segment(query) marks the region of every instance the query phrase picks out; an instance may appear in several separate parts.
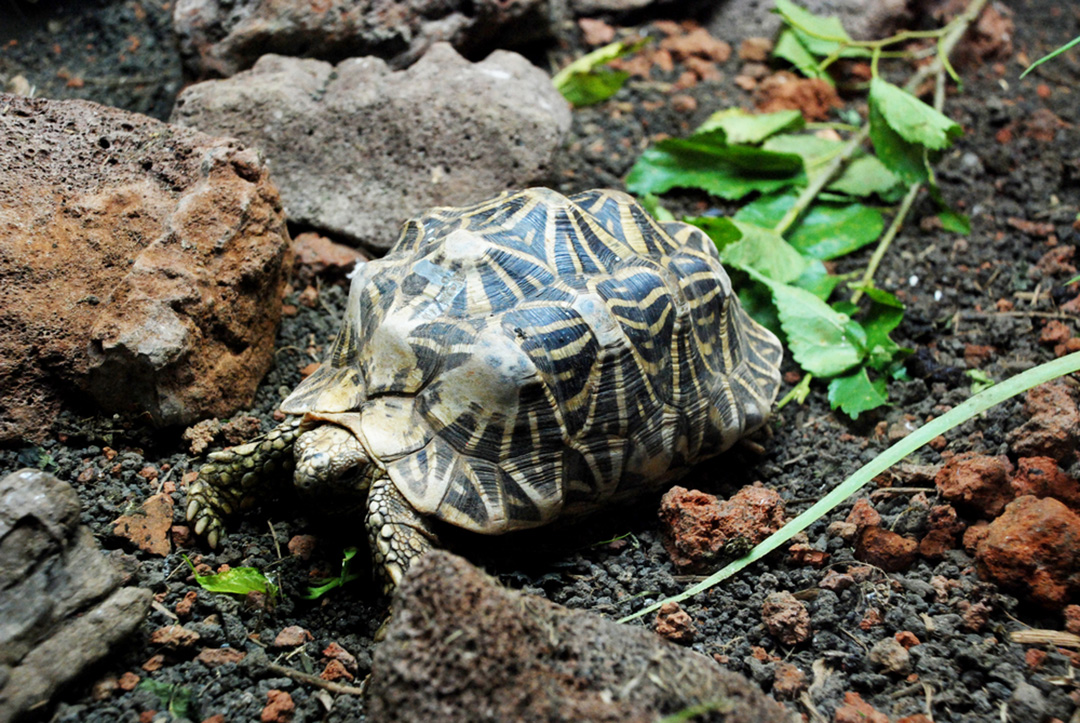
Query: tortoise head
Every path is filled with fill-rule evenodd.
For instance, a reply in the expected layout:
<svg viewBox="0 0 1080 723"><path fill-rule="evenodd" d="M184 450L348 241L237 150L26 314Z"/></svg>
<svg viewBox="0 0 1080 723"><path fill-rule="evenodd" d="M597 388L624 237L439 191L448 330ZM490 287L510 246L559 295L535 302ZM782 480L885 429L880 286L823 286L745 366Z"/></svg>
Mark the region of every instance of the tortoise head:
<svg viewBox="0 0 1080 723"><path fill-rule="evenodd" d="M369 487L373 476L378 470L377 465L373 465L365 449L355 434L346 427L322 420L301 433L295 443L294 450L295 467L294 476L294 487L304 496L352 503L361 502Z"/></svg>

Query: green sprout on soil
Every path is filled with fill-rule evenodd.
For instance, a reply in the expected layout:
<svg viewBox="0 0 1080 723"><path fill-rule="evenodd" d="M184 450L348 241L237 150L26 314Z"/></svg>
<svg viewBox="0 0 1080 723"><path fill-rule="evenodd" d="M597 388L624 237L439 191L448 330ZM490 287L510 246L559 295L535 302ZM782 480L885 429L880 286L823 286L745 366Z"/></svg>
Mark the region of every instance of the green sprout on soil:
<svg viewBox="0 0 1080 723"><path fill-rule="evenodd" d="M787 0L776 0L776 10L786 22L773 54L793 64L804 75L831 83L827 70L839 58L867 58L870 62L869 119L860 125L827 124L830 135L817 134L795 110L753 115L738 109L719 110L687 138L661 140L643 152L625 180L628 189L664 218L655 196L676 187L699 189L730 202L757 195L730 217L689 217L682 219L702 229L716 244L722 260L737 279L741 302L751 315L785 339L792 356L805 373L803 380L779 405L807 396L810 378L827 380L830 405L852 417L888 403L886 380L905 377L901 358L908 352L889 337L903 318L904 306L894 295L873 285L875 271L924 186L938 205L943 229L960 233L970 232L968 219L945 205L934 179L932 162L961 135L961 127L942 113L945 72L955 77L947 57L986 2L973 0L965 12L938 31L907 31L879 41L854 41L835 17L818 17ZM919 69L902 89L879 74L880 60L911 55L886 51L891 46L921 38L937 40L937 59ZM863 273L842 277L828 272L824 264L877 242L877 247ZM937 77L938 90L933 108L912 93L931 77ZM888 227L880 204L900 203ZM842 140L836 130L845 130L850 136ZM843 288L848 298L834 299Z"/></svg>
<svg viewBox="0 0 1080 723"><path fill-rule="evenodd" d="M1080 44L1080 38L1079 36L1066 44L1037 60L1028 67L1019 77L1022 79L1040 65L1050 60Z"/></svg>
<svg viewBox="0 0 1080 723"><path fill-rule="evenodd" d="M357 547L346 547L343 552L343 557L340 574L333 578L325 578L317 581L317 585L308 587L306 591L299 596L307 600L314 600L320 598L331 590L342 586L351 581L358 579L360 575L351 571L351 562L357 553Z"/></svg>
<svg viewBox="0 0 1080 723"><path fill-rule="evenodd" d="M275 600L279 594L279 589L269 578L256 568L252 567L237 567L217 574L205 575L199 574L190 559L184 554L183 559L188 564L197 583L204 589L211 592L245 595L254 592L266 595L268 600Z"/></svg>
<svg viewBox="0 0 1080 723"><path fill-rule="evenodd" d="M197 717L196 708L192 691L188 687L183 687L178 684L171 684L149 679L145 679L138 684L138 688L153 693L159 700L161 705L173 717L179 719L193 719Z"/></svg>
<svg viewBox="0 0 1080 723"><path fill-rule="evenodd" d="M632 41L616 41L589 53L573 61L554 76L552 81L556 89L575 107L582 107L601 102L609 98L619 90L629 77L629 73L606 67L613 60L634 53L650 40L646 38Z"/></svg>
<svg viewBox="0 0 1080 723"><path fill-rule="evenodd" d="M877 476L933 440L996 405L1034 387L1062 376L1080 371L1080 352L1075 352L1052 361L1042 364L985 389L949 411L924 425L885 450L871 461L863 466L813 505L755 547L745 556L730 563L719 571L675 596L653 604L618 621L626 622L658 610L666 602L680 602L711 588L782 546L864 487Z"/></svg>

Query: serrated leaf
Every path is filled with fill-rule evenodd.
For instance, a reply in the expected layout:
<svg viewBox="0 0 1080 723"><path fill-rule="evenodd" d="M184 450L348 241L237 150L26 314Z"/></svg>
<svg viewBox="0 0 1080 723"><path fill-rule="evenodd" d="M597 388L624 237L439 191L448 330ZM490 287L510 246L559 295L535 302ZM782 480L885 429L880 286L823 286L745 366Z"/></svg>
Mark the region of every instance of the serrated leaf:
<svg viewBox="0 0 1080 723"><path fill-rule="evenodd" d="M956 138L962 134L962 130L958 124L943 114L906 91L880 78L875 78L870 82L869 101L872 107L876 108L890 127L909 143L918 144L932 150L942 150L950 146Z"/></svg>
<svg viewBox="0 0 1080 723"><path fill-rule="evenodd" d="M613 60L637 51L648 39L631 42L619 41L608 44L577 59L568 65L553 77L552 82L556 89L572 104L579 107L597 103L610 97L624 84L629 75L625 72L603 67Z"/></svg>
<svg viewBox="0 0 1080 723"><path fill-rule="evenodd" d="M815 178L833 158L843 150L845 144L843 142L820 137L812 134L781 134L771 137L762 144L763 149L781 153L792 153L798 155L802 158L808 180Z"/></svg>
<svg viewBox="0 0 1080 723"><path fill-rule="evenodd" d="M789 28L785 28L780 34L773 50L773 56L785 60L793 65L805 76L809 78L821 78L832 84L831 79L826 72L822 70L818 62L801 42L795 32Z"/></svg>
<svg viewBox="0 0 1080 723"><path fill-rule="evenodd" d="M805 183L801 158L792 154L776 153L752 147L727 145L722 131L713 131L683 139L665 139L643 152L626 178L627 189L638 195L662 193L676 187L701 189L725 199L735 200L755 191L767 193L795 183Z"/></svg>
<svg viewBox="0 0 1080 723"><path fill-rule="evenodd" d="M787 234L787 240L798 252L810 258L828 260L845 255L875 241L880 235L884 227L884 220L880 211L859 203L816 202L805 212ZM765 227L774 227L794 204L797 196L790 193L762 197L742 207L735 215L735 220L752 223Z"/></svg>
<svg viewBox="0 0 1080 723"><path fill-rule="evenodd" d="M861 413L877 408L888 403L886 386L883 377L871 382L865 366L853 373L831 379L828 389L828 398L832 409L839 409L855 420Z"/></svg>
<svg viewBox="0 0 1080 723"><path fill-rule="evenodd" d="M901 180L884 165L877 157L870 155L863 155L848 163L838 178L827 186L828 190L863 197L875 194L885 196L897 186L901 184Z"/></svg>
<svg viewBox="0 0 1080 723"><path fill-rule="evenodd" d="M859 324L845 315L837 313L818 297L806 290L770 281L758 275L771 289L777 307L779 318L793 356L803 369L819 377L828 378L841 374L860 363L866 353L866 335Z"/></svg>
<svg viewBox="0 0 1080 723"><path fill-rule="evenodd" d="M686 218L685 221L700 228L716 242L722 263L745 270L752 270L773 281L788 283L800 277L806 269L807 261L774 230L725 218Z"/></svg>
<svg viewBox="0 0 1080 723"><path fill-rule="evenodd" d="M232 568L224 572L208 575L201 575L195 572L195 567L185 555L184 559L191 568L196 581L203 589L214 592L246 595L251 592L258 592L273 597L277 592L276 586L262 573L258 569L251 567L242 567Z"/></svg>
<svg viewBox="0 0 1080 723"><path fill-rule="evenodd" d="M775 11L779 13L797 35L800 42L810 53L824 57L839 52L840 57L867 57L871 54L867 49L859 47L847 47L840 51L842 44L853 42L839 19L834 16L823 17L815 15L787 0L775 0Z"/></svg>
<svg viewBox="0 0 1080 723"><path fill-rule="evenodd" d="M869 135L877 155L887 168L908 185L926 182L929 178L926 156L928 151L924 146L904 140L888 123L874 104L869 105Z"/></svg>
<svg viewBox="0 0 1080 723"><path fill-rule="evenodd" d="M739 108L730 108L713 113L694 133L705 133L719 129L723 130L728 144L758 144L779 132L801 129L805 124L802 114L797 110L784 110L772 113L751 114Z"/></svg>

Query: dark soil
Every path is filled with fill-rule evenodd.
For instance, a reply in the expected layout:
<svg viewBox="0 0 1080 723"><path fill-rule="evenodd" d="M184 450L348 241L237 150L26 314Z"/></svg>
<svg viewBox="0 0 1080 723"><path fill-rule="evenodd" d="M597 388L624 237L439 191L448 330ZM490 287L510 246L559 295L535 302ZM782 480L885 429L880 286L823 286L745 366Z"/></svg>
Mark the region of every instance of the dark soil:
<svg viewBox="0 0 1080 723"><path fill-rule="evenodd" d="M909 309L894 338L917 351L911 381L890 383L891 406L853 422L829 408L823 389L816 387L804 406L788 405L775 417L761 455L741 449L704 465L682 484L724 496L757 479L780 492L794 517L889 444L889 435L939 414L971 396L965 353L972 345L993 347L979 368L996 381L1053 358L1055 352L1038 340L1045 322L1060 317L1074 334L1077 320L1057 310L1077 292L1067 269L1035 281L1027 272L1054 246L1077 244L1080 195L1080 55L1073 51L1019 81L1022 66L1015 56L962 69L964 86L945 106L966 133L940 163L938 177L947 201L971 215L972 234L962 237L918 223L937 209L924 195L877 275L879 285L903 298ZM319 674L325 664L319 652L334 641L357 657L361 676L370 664L374 636L387 606L368 584L354 583L311 603L298 598L313 576L336 573L348 535L333 533L319 516L300 514L287 496L247 515L234 526L221 552L184 548L164 559L126 548L112 533L112 520L135 509L166 481L180 485L183 472L197 468L177 430L154 430L96 416L88 409L64 415L46 444L0 451L0 471L39 465L75 485L84 503L83 520L138 584L154 590L158 600L139 637L62 697L56 721L135 721L143 711L163 709L156 695L140 690L93 696L94 683L128 673L190 688L200 719L220 713L229 721L258 720L270 689L288 690L296 704L295 721L355 721L363 712L359 697L338 694L328 712L316 690L266 670L267 659ZM699 633L691 646L771 689L777 659L795 664L814 680L813 707L788 703L814 720L831 720L846 691L854 691L892 718L923 713L938 722L1011 720L1076 720L1070 658L1053 646L1037 671L1027 666L1024 647L1008 641L1008 632L1028 626L1061 629L1061 615L1042 611L979 580L970 555L956 549L939 563L920 559L904 573L875 572L846 590L834 592L818 586L827 570L857 566L852 549L825 529L848 514L848 504L808 529L808 543L831 554L825 570L794 564L780 551L685 605ZM42 96L88 98L165 118L182 80L166 7L157 1L38 3L0 1L0 81L22 73ZM510 584L556 602L618 619L699 579L677 574L659 541L654 499L553 534L541 531L500 541L463 539L454 547ZM558 189L569 193L597 186L617 187L645 143L657 133L685 134L717 108L752 105L750 96L731 83L738 61L730 61L721 81L701 83L684 92L697 100L696 111L677 112L663 84L632 81L609 102L575 112L572 136L559 163ZM274 408L334 333L346 294L344 287L324 284L315 310L299 304L280 330L277 366L265 379L251 412L269 429ZM1012 1L1015 48L1034 60L1080 33L1076 9L1051 0ZM285 594L274 605L201 591L190 578L181 552L210 565L252 565L273 575ZM1006 435L1025 420L1016 399L951 432L946 447L922 450L907 461L936 466L943 451L1009 454ZM188 654L162 651L149 643L150 632L174 622L170 611L191 591L199 593L188 626L203 635L200 645L229 645L249 652L245 660L210 669ZM759 615L766 595L779 590L794 592L811 610L813 639L792 648L781 645L766 630ZM888 529L919 537L926 527L926 508L912 502L913 492L881 489L871 496ZM912 676L879 672L868 659L874 644L905 630L922 642L911 649ZM279 631L292 624L309 630L314 639L292 654L269 646ZM295 534L317 537L315 556L307 563L284 549ZM984 625L969 625L962 613L978 601L992 608ZM671 208L704 210L704 199L689 193L666 201ZM1027 234L1009 219L1052 224L1053 233ZM865 266L870 249L840 263L841 271ZM555 55L581 52L580 39L571 36ZM139 473L149 466L160 475L151 482ZM999 299L1014 304L1013 311L999 314ZM955 584L939 597L940 578ZM1047 125L1047 111L1065 123ZM160 668L146 663L161 653ZM1080 476L1080 463L1065 471Z"/></svg>

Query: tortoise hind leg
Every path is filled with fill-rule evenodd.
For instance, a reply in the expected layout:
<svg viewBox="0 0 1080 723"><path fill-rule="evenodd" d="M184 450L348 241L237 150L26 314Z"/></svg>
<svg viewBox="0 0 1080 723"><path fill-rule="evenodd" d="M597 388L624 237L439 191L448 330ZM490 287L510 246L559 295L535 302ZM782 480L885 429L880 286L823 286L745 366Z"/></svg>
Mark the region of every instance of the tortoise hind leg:
<svg viewBox="0 0 1080 723"><path fill-rule="evenodd" d="M205 536L210 547L216 548L224 532L224 518L250 503L254 499L256 486L273 472L290 473L293 463L292 447L300 432L301 416L289 416L283 423L269 432L262 439L210 454L207 463L200 468L198 478L187 491L186 519L194 523L195 534Z"/></svg>
<svg viewBox="0 0 1080 723"><path fill-rule="evenodd" d="M439 545L439 540L428 519L416 511L401 494L391 480L385 474L373 480L368 495L368 509L366 524L372 556L377 573L382 579L384 592L390 594L398 585L411 563L428 550Z"/></svg>

